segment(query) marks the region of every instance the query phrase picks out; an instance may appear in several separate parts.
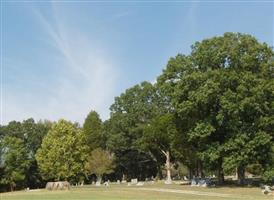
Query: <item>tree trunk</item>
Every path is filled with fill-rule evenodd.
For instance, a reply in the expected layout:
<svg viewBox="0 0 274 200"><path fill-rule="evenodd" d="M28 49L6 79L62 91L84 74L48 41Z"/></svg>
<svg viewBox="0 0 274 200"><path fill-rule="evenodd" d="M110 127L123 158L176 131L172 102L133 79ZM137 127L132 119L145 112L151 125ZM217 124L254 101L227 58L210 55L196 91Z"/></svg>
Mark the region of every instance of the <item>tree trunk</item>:
<svg viewBox="0 0 274 200"><path fill-rule="evenodd" d="M205 176L203 170L203 165L201 160L199 160L199 176L200 178L204 178Z"/></svg>
<svg viewBox="0 0 274 200"><path fill-rule="evenodd" d="M245 181L245 168L242 166L241 166L237 168L237 174L238 180L238 184L243 185Z"/></svg>
<svg viewBox="0 0 274 200"><path fill-rule="evenodd" d="M100 174L96 175L97 177L97 178L96 182L101 183L102 179L102 175L98 175Z"/></svg>
<svg viewBox="0 0 274 200"><path fill-rule="evenodd" d="M219 168L218 171L218 182L220 185L224 184L224 175L223 168Z"/></svg>
<svg viewBox="0 0 274 200"><path fill-rule="evenodd" d="M127 179L126 175L123 173L122 177L122 181L126 181Z"/></svg>
<svg viewBox="0 0 274 200"><path fill-rule="evenodd" d="M236 171L235 176L236 180L238 180L238 174L237 170L238 171L236 166L235 173Z"/></svg>
<svg viewBox="0 0 274 200"><path fill-rule="evenodd" d="M158 165L157 168L158 172L157 173L157 179L161 180L163 177L162 170L160 165Z"/></svg>
<svg viewBox="0 0 274 200"><path fill-rule="evenodd" d="M219 165L218 168L218 182L220 185L224 184L224 173L222 165L223 163L222 159L220 159L218 165Z"/></svg>
<svg viewBox="0 0 274 200"><path fill-rule="evenodd" d="M196 172L195 177L203 178L204 177L203 168L201 160L197 160L196 163Z"/></svg>
<svg viewBox="0 0 274 200"><path fill-rule="evenodd" d="M14 191L15 183L11 182L13 183L10 183L10 191L13 192Z"/></svg>
<svg viewBox="0 0 274 200"><path fill-rule="evenodd" d="M191 180L193 179L193 169L190 168L192 167L188 167L188 174L189 178L188 176L189 180Z"/></svg>
<svg viewBox="0 0 274 200"><path fill-rule="evenodd" d="M199 162L200 161L196 160L195 165L195 178L199 177Z"/></svg>
<svg viewBox="0 0 274 200"><path fill-rule="evenodd" d="M166 182L166 184L170 184L172 183L171 174L171 167L170 156L170 152L168 151L164 152L166 151L162 151L163 153L166 157L166 162L165 167L166 165L167 176L165 184Z"/></svg>

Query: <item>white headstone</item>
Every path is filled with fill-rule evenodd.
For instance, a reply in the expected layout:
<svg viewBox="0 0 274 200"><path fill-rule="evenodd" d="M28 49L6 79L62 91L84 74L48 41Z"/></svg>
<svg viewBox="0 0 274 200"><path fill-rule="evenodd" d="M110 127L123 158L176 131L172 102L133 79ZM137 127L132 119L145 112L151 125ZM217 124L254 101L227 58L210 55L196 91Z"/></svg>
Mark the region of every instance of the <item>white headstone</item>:
<svg viewBox="0 0 274 200"><path fill-rule="evenodd" d="M171 180L167 180L166 179L165 184L172 184L172 181Z"/></svg>
<svg viewBox="0 0 274 200"><path fill-rule="evenodd" d="M138 179L137 178L135 179L131 179L131 184L137 184L138 183Z"/></svg>
<svg viewBox="0 0 274 200"><path fill-rule="evenodd" d="M144 182L139 182L135 185L138 186L143 186L144 184Z"/></svg>

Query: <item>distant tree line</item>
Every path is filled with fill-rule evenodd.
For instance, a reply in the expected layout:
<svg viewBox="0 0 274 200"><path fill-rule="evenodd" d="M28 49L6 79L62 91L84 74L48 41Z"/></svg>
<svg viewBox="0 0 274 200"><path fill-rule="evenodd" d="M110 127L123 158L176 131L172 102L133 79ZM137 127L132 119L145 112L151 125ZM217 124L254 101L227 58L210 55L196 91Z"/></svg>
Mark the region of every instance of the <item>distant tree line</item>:
<svg viewBox="0 0 274 200"><path fill-rule="evenodd" d="M169 60L166 67L158 78L156 83L143 82L128 89L118 97L114 101L110 108L111 113L109 119L103 122L95 110L89 113L82 127L77 123L61 120L57 122L43 121L35 122L32 118L21 122L12 121L7 125L0 127L0 189L4 190L28 187L32 188L43 187L47 181L62 180L67 180L73 183L85 182L90 183L96 180L118 180L136 178L143 180L153 177L160 179L165 178L167 182L171 182L174 174L192 177L203 177L215 174L220 184L224 184L224 175L237 174L239 184L244 184L246 171L262 177L264 181L271 182L274 178L274 51L267 44L258 42L255 38L247 34L233 33L226 33L222 36L210 38L194 44L189 55L179 54Z"/></svg>

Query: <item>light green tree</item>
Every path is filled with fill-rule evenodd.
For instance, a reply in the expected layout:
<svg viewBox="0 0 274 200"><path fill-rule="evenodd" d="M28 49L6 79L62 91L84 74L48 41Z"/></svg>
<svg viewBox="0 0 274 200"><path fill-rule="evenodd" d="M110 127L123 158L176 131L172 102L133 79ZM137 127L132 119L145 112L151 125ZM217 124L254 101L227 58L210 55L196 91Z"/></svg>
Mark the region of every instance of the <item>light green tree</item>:
<svg viewBox="0 0 274 200"><path fill-rule="evenodd" d="M49 180L49 179L56 180L66 180L84 172L84 163L86 158L87 152L87 147L85 144L85 138L83 133L80 129L70 122L64 120L60 120L56 123L55 123L44 138L41 147L37 152L36 157L38 164L40 170L44 179Z"/></svg>
<svg viewBox="0 0 274 200"><path fill-rule="evenodd" d="M85 162L85 167L87 174L92 175L90 174L95 174L98 182L101 182L102 177L104 174L108 174L112 173L114 168L115 168L114 157L114 155L107 151L100 148L96 148L98 149L94 149L89 156L88 156L86 164Z"/></svg>

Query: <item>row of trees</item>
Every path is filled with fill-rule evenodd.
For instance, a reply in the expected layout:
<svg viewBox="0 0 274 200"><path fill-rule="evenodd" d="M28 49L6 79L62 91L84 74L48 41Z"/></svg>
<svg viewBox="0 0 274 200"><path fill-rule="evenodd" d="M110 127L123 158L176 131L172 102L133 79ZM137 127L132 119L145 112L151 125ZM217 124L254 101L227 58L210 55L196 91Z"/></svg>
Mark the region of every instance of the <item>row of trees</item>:
<svg viewBox="0 0 274 200"><path fill-rule="evenodd" d="M12 191L16 188L24 188L28 187L32 188L43 187L47 181L51 181L68 180L74 183L78 183L90 179L89 175L95 174L98 180L105 173L112 173L115 166L114 156L107 151L100 148L89 143L89 136L93 132L88 132L88 136L77 123L72 123L65 120L59 120L58 122L40 121L37 123L32 119L28 119L21 123L13 121L6 126L1 126L1 144L0 148L1 156L1 171L0 176L1 180L0 185L2 190L7 190L7 186ZM92 112L89 116L94 115L96 120L100 120L96 112ZM91 120L92 125L95 122Z"/></svg>
<svg viewBox="0 0 274 200"><path fill-rule="evenodd" d="M158 78L156 84L143 82L128 89L118 97L110 107L111 113L110 118L103 123L95 111L90 112L85 121L83 127L61 119L58 123L42 122L35 123L32 119L21 122L11 122L8 126L1 126L1 183L33 185L37 186L48 180L90 181L95 174L100 180L104 174L108 174L107 179L115 180L124 178L129 179L133 178L144 179L152 176L162 178L164 169L167 182L171 182L171 170L185 166L189 177L197 176L202 177L211 174L216 174L221 185L224 181L224 175L237 173L240 184L243 184L246 170L264 177L266 181L272 181L274 174L274 51L264 43L260 43L253 37L249 35L236 33L226 33L222 36L204 40L193 45L190 55L179 55L169 60L166 68ZM35 175L35 180L30 178Z"/></svg>
<svg viewBox="0 0 274 200"><path fill-rule="evenodd" d="M43 181L39 171L35 155L37 151L41 146L43 138L47 133L51 127L52 123L48 121L39 121L37 124L33 119L29 119L22 122L22 123L13 121L5 126L1 126L0 131L0 187L1 190L6 190L8 185L12 191L15 186L20 188L25 186L32 187L40 187L43 185Z"/></svg>
<svg viewBox="0 0 274 200"><path fill-rule="evenodd" d="M115 102L111 107L111 119L106 123L110 126L107 146L122 157L130 151L136 149L140 152L149 152L150 156L156 161L158 167L165 163L169 180L171 160L180 162L188 167L190 176L194 175L202 177L207 173L215 173L218 177L219 183L223 183L225 173L230 174L236 171L241 185L244 181L245 169L251 165L261 168L258 173L267 175L270 180L274 174L273 155L274 145L273 141L274 131L274 55L272 49L265 44L260 43L250 35L227 33L220 37L216 37L193 44L191 55L179 55L169 60L167 67L159 77L155 85L144 82L129 89L119 97L115 98Z"/></svg>

